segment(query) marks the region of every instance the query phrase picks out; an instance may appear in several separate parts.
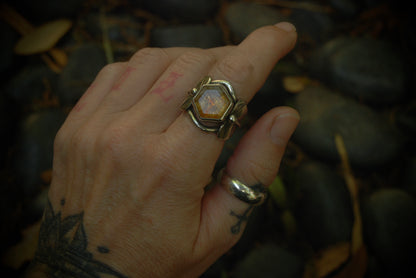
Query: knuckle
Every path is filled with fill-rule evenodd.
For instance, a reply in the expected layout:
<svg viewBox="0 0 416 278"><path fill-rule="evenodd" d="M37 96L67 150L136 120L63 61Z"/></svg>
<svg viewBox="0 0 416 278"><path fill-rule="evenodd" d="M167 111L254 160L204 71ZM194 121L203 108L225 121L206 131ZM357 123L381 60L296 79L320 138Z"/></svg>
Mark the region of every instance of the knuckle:
<svg viewBox="0 0 416 278"><path fill-rule="evenodd" d="M194 68L197 66L203 66L203 67L211 65L215 63L215 59L213 55L208 53L208 52L201 50L202 51L193 50L195 51L190 51L186 52L180 56L177 60L177 63L179 67L186 69L190 68Z"/></svg>
<svg viewBox="0 0 416 278"><path fill-rule="evenodd" d="M254 161L249 161L248 163L248 167L249 171L246 172L252 177L252 179L260 182L263 184L268 185L272 182L274 178L277 173L277 169L267 162L261 163Z"/></svg>
<svg viewBox="0 0 416 278"><path fill-rule="evenodd" d="M253 64L246 58L241 56L228 56L219 63L217 68L221 76L218 77L223 78L233 83L233 85L241 85L253 74L254 68Z"/></svg>
<svg viewBox="0 0 416 278"><path fill-rule="evenodd" d="M155 62L162 63L160 62L168 61L169 57L165 50L161 48L155 48L145 47L147 48L143 48L134 54L130 60L130 63L135 65L146 64L151 64Z"/></svg>
<svg viewBox="0 0 416 278"><path fill-rule="evenodd" d="M125 63L119 62L118 63L114 63L105 65L100 71L99 74L99 76L107 76L116 74L124 69Z"/></svg>

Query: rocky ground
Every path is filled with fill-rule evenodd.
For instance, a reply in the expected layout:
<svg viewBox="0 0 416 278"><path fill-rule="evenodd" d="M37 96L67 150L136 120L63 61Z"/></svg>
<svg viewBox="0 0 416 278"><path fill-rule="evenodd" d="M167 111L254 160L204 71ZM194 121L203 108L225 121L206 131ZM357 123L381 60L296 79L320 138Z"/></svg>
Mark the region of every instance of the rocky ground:
<svg viewBox="0 0 416 278"><path fill-rule="evenodd" d="M0 50L0 111L1 149L0 194L2 277L16 276L24 270L33 255L38 224L41 217L50 178L53 137L71 108L103 66L113 61L124 61L140 48L147 46L188 46L206 48L238 43L256 27L281 21L292 21L296 26L300 36L294 51L279 62L262 88L249 106L249 116L243 127L227 143L217 163L217 170L223 165L244 132L256 118L272 107L289 104L299 110L302 119L284 158L279 176L270 188L270 196L266 204L254 211L242 240L206 272L202 277L281 277L416 277L412 254L416 248L416 149L415 52L416 43L414 9L405 1L351 0L280 1L276 0L195 0L191 1L169 0L65 0L19 0L7 2L34 27L61 18L69 19L72 28L54 45L60 55L52 55L52 46L44 54L19 55L13 50L28 25L10 21L10 11L1 6L0 34L3 38Z"/></svg>

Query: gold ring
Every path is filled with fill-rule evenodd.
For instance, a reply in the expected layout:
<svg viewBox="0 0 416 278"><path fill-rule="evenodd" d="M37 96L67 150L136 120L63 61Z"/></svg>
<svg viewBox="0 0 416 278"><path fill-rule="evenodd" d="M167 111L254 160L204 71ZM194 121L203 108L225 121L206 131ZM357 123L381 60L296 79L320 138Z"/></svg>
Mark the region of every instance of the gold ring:
<svg viewBox="0 0 416 278"><path fill-rule="evenodd" d="M205 76L197 85L197 86L188 92L188 97L181 106L182 110L187 111L195 125L203 131L216 133L219 138L226 140L230 137L236 125L239 126L241 118L247 113L247 106L245 102L237 99L233 88L229 82L222 80L212 80L210 76Z"/></svg>

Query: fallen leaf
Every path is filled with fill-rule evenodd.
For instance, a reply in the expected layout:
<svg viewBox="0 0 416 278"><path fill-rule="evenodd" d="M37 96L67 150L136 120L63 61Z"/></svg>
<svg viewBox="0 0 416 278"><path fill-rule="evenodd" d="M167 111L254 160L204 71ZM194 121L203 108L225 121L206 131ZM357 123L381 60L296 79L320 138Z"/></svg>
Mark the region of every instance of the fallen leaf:
<svg viewBox="0 0 416 278"><path fill-rule="evenodd" d="M289 92L294 93L298 93L304 90L306 86L306 85L310 84L310 80L308 77L300 76L286 76L284 77L283 78L283 87Z"/></svg>
<svg viewBox="0 0 416 278"><path fill-rule="evenodd" d="M33 225L21 232L23 237L21 241L17 244L13 246L3 255L2 260L3 264L14 269L18 269L26 262L31 261L34 257L36 251L38 240L39 231L41 223L41 220Z"/></svg>
<svg viewBox="0 0 416 278"><path fill-rule="evenodd" d="M368 258L366 249L363 245L353 256L346 266L344 266L340 272L336 274L333 278L350 278L352 277L357 278L361 278L365 276L367 269L368 262Z"/></svg>
<svg viewBox="0 0 416 278"><path fill-rule="evenodd" d="M324 250L316 256L315 261L315 265L317 273L317 277L325 277L332 272L338 269L347 261L350 256L351 242L343 242L330 247Z"/></svg>
<svg viewBox="0 0 416 278"><path fill-rule="evenodd" d="M16 54L24 55L28 55L46 52L47 51L53 48L60 38L64 36L67 31L71 28L72 22L68 20L64 19L54 21L50 22L37 28L32 32L22 37L17 43L14 50Z"/></svg>

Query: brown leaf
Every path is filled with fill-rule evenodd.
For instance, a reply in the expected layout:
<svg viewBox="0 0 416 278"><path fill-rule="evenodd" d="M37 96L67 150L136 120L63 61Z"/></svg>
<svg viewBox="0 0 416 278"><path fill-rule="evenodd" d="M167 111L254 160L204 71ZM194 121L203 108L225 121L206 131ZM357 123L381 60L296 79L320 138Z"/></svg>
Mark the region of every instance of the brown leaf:
<svg viewBox="0 0 416 278"><path fill-rule="evenodd" d="M12 247L3 255L2 260L3 264L12 268L17 269L22 266L25 262L33 260L37 246L39 232L41 221L40 221L22 231L23 238L19 243Z"/></svg>
<svg viewBox="0 0 416 278"><path fill-rule="evenodd" d="M45 52L53 48L60 38L71 28L72 22L66 19L56 20L57 21L50 22L37 28L32 32L22 37L17 43L14 50L16 54L24 55L28 55Z"/></svg>
<svg viewBox="0 0 416 278"><path fill-rule="evenodd" d="M330 247L324 250L321 254L316 257L315 261L315 265L317 273L317 277L324 277L341 267L341 265L345 263L348 259L350 255L350 251L351 245L349 242L343 242Z"/></svg>
<svg viewBox="0 0 416 278"><path fill-rule="evenodd" d="M368 258L366 248L362 246L353 256L348 264L336 275L332 278L349 278L353 277L356 278L360 278L364 277L367 270Z"/></svg>
<svg viewBox="0 0 416 278"><path fill-rule="evenodd" d="M304 90L306 85L308 85L310 82L309 78L301 76L287 76L283 77L283 87L289 92L294 93L298 93Z"/></svg>

